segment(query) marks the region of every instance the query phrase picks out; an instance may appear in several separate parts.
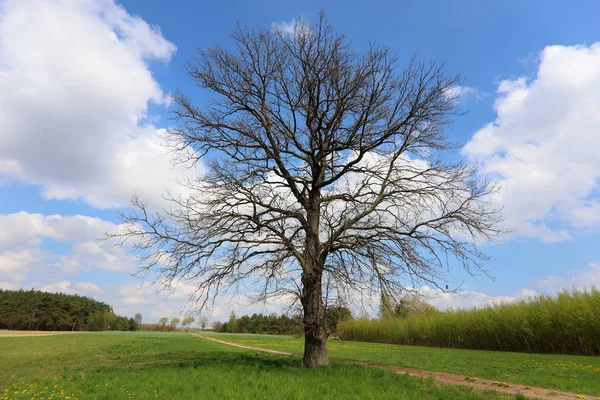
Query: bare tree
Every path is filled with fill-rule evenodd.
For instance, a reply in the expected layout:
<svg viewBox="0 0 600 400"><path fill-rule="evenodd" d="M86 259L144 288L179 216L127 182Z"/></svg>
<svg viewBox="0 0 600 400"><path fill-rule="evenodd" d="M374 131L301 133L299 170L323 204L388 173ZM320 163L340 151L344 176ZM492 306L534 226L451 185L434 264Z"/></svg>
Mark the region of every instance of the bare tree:
<svg viewBox="0 0 600 400"><path fill-rule="evenodd" d="M140 271L155 274L162 285L175 285L181 280L195 282L197 290L191 297L202 307L219 291L241 286L257 289L257 298L295 295L302 305L305 339L303 365L309 368L328 364L327 343L326 296L369 290L397 293L405 287L425 283L442 288L451 265L461 266L471 273L481 271L485 257L477 244L495 237L499 212L490 208L485 199L492 189L487 181L478 179L476 168L455 160L457 155L446 151L458 148L444 134L453 117L460 114L457 99L460 77L446 77L438 64L413 61L401 70L387 48L371 45L362 56L354 52L345 36L335 33L322 14L316 26L298 23L291 34L277 29L255 30L238 27L233 30L234 52L218 46L199 52L199 57L186 65L193 82L213 95L201 106L180 92L174 96L177 126L169 132L173 151L182 163L203 161L208 173L185 183L186 196L170 196L171 209L154 214L140 197L132 199L136 211L124 217L128 229L119 236L132 240L143 257Z"/></svg>
<svg viewBox="0 0 600 400"><path fill-rule="evenodd" d="M200 316L197 323L201 329L201 330L203 333L209 320L207 316Z"/></svg>

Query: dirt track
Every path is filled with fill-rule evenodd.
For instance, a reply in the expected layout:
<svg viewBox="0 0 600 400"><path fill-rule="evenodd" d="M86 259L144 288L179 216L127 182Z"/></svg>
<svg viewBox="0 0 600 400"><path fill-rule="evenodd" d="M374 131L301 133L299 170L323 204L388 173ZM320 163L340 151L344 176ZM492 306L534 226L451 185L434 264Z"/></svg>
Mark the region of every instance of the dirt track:
<svg viewBox="0 0 600 400"><path fill-rule="evenodd" d="M40 336L48 336L64 334L79 333L82 332L59 331L29 331L7 330L0 330L0 337L17 337Z"/></svg>
<svg viewBox="0 0 600 400"><path fill-rule="evenodd" d="M388 370L401 374L408 374L412 376L423 377L430 377L440 382L456 385L460 385L472 387L478 390L494 390L499 392L513 395L522 394L528 398L547 400L600 399L600 397L588 395L583 396L577 393L566 392L545 388L536 387L519 384L507 383L486 379L468 377L461 375L407 368L372 364L360 362L348 361L360 365ZM291 356L299 356L301 355L292 353L256 347L225 341L197 334L192 334L203 339L242 348L275 354Z"/></svg>

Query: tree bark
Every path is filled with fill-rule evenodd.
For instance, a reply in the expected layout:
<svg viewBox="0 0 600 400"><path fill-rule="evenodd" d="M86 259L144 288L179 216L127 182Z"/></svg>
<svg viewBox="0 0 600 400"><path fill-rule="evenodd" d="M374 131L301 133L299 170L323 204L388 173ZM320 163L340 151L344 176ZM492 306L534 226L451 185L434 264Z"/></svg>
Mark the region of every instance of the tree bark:
<svg viewBox="0 0 600 400"><path fill-rule="evenodd" d="M303 285L303 290L302 301L304 313L304 323L305 343L303 361L303 367L308 368L313 368L329 365L327 349L327 342L326 323L324 305L322 297L322 272L310 273L305 272L302 277Z"/></svg>

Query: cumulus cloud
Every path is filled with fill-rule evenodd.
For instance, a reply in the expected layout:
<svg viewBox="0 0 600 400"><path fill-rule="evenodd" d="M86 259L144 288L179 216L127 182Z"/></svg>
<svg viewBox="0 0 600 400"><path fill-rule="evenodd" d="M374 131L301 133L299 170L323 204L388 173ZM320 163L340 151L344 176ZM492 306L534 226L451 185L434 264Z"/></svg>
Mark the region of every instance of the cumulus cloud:
<svg viewBox="0 0 600 400"><path fill-rule="evenodd" d="M565 289L568 290L580 290L594 286L600 289L600 263L591 263L585 268L573 270L568 273L566 277L559 277L551 275L546 276L544 279L537 281L536 285L542 289L553 292Z"/></svg>
<svg viewBox="0 0 600 400"><path fill-rule="evenodd" d="M533 297L539 293L537 291L525 288L512 295L502 296L493 296L482 292L470 291L467 290L458 292L444 292L440 289L423 286L417 291L424 296L426 301L430 304L441 310L454 309L469 309L487 306L491 306L504 303L509 303Z"/></svg>
<svg viewBox="0 0 600 400"><path fill-rule="evenodd" d="M4 251L0 253L0 277L11 281L14 283L25 281L28 273L32 267L41 265L43 262L43 252L38 249L18 248L13 250Z"/></svg>
<svg viewBox="0 0 600 400"><path fill-rule="evenodd" d="M448 98L453 99L460 103L469 100L481 101L486 95L477 89L477 88L464 85L458 85L452 87L445 93Z"/></svg>
<svg viewBox="0 0 600 400"><path fill-rule="evenodd" d="M176 179L194 171L171 169L171 159L165 154L161 130L152 125L147 117L149 103L167 105L166 97L147 65L152 61L168 62L177 48L163 37L159 28L151 26L139 17L133 16L112 0L89 1L77 0L7 0L0 4L0 172L0 181L5 183L13 180L40 185L46 198L57 199L81 198L96 207L108 207L126 204L134 190L158 199L162 189L172 187Z"/></svg>
<svg viewBox="0 0 600 400"><path fill-rule="evenodd" d="M287 35L291 36L293 35L296 28L299 23L300 22L295 19L291 19L293 20L287 21L276 22L272 24L271 28L276 31L279 31Z"/></svg>
<svg viewBox="0 0 600 400"><path fill-rule="evenodd" d="M494 107L498 118L476 132L463 151L471 159L479 162L485 172L497 179L501 187L495 200L504 207L507 218L505 226L519 235L533 237L549 242L568 240L577 230L595 230L600 228L600 151L600 63L600 42L589 46L548 46L541 53L536 77L531 80L521 77L500 82Z"/></svg>
<svg viewBox="0 0 600 400"><path fill-rule="evenodd" d="M109 271L120 271L131 272L136 259L126 249L114 246L114 242L110 240L102 240L105 234L121 229L121 225L97 218L79 215L70 216L34 214L24 212L0 216L0 280L17 283L26 281L33 268L39 271L58 271L74 273L84 270L99 269ZM41 250L44 239L50 239L72 246L67 254L54 254L47 250Z"/></svg>
<svg viewBox="0 0 600 400"><path fill-rule="evenodd" d="M37 290L48 292L52 292L70 294L76 294L89 296L104 293L104 290L95 284L90 282L73 282L66 280L50 284L44 285L39 288L32 284Z"/></svg>

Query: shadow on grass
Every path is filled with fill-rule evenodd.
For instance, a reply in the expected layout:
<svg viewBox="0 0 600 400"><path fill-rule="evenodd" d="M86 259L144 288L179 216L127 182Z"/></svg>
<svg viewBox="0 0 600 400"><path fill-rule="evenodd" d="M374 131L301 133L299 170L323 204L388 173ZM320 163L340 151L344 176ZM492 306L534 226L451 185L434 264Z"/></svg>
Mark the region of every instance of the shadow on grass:
<svg viewBox="0 0 600 400"><path fill-rule="evenodd" d="M108 365L98 368L97 371L116 368L119 369L174 368L219 368L228 369L233 368L240 369L266 370L280 371L283 369L298 369L301 365L301 361L298 357L270 355L257 352L228 352L214 351L212 352L194 351L188 352L163 352L151 355L138 354L134 356L120 357L116 357L112 359L112 365Z"/></svg>

